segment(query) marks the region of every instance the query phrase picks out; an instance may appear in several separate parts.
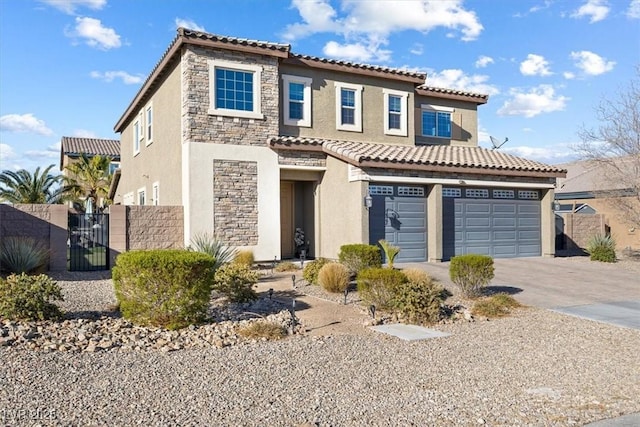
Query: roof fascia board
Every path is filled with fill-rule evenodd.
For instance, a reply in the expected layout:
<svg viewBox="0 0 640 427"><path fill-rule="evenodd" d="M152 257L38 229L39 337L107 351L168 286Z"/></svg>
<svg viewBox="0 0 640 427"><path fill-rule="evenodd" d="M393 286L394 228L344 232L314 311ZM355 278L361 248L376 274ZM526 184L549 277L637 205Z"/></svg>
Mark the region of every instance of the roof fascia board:
<svg viewBox="0 0 640 427"><path fill-rule="evenodd" d="M479 105L486 104L488 101L488 96L485 98L463 95L450 94L438 92L435 92L417 88L416 93L417 95L435 98L454 100L460 101L471 102L475 103Z"/></svg>
<svg viewBox="0 0 640 427"><path fill-rule="evenodd" d="M439 178L409 177L390 176L380 175L368 175L371 182L407 183L422 184L439 184L455 186L473 186L523 188L547 188L549 189L554 188L554 184L542 183L531 183L496 181L475 180L463 179Z"/></svg>
<svg viewBox="0 0 640 427"><path fill-rule="evenodd" d="M283 58L287 58L289 54L285 52L274 49L264 48L265 47L246 46L236 43L200 39L196 38L185 38L182 44L187 44L205 47L217 48L227 50L238 51L248 53L258 54Z"/></svg>

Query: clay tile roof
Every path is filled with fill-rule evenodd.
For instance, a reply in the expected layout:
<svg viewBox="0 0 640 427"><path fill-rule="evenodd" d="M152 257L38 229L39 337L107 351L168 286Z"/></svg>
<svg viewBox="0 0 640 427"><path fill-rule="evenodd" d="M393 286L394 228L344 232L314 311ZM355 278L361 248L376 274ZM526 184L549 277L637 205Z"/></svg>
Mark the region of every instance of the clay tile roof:
<svg viewBox="0 0 640 427"><path fill-rule="evenodd" d="M299 54L292 53L291 57L322 63L343 66L358 69L380 72L395 75L405 76L422 80L426 78L426 74L396 68L367 64L363 64L340 60L331 59Z"/></svg>
<svg viewBox="0 0 640 427"><path fill-rule="evenodd" d="M74 137L62 137L61 144L62 153L69 156L76 156L85 153L89 155L99 155L108 156L115 159L120 157L120 140Z"/></svg>
<svg viewBox="0 0 640 427"><path fill-rule="evenodd" d="M422 94L432 94L438 96L446 95L451 96L469 98L474 99L480 103L486 103L489 97L485 94L481 94L462 90L445 88L435 87L424 84L417 87L417 91Z"/></svg>
<svg viewBox="0 0 640 427"><path fill-rule="evenodd" d="M564 176L565 170L557 167L511 155L497 150L490 150L479 147L463 147L443 145L429 145L421 146L395 145L347 141L325 140L284 136L269 139L269 143L273 148L290 149L300 149L317 147L326 153L356 166L382 168L434 170L442 170L442 168L465 168L470 174L479 170L495 171L498 176L501 171L541 174L551 176Z"/></svg>
<svg viewBox="0 0 640 427"><path fill-rule="evenodd" d="M229 44L261 48L283 52L289 52L290 48L290 44L282 44L265 41L248 39L213 34L204 32L196 31L180 27L178 30L178 34L188 39L198 39Z"/></svg>

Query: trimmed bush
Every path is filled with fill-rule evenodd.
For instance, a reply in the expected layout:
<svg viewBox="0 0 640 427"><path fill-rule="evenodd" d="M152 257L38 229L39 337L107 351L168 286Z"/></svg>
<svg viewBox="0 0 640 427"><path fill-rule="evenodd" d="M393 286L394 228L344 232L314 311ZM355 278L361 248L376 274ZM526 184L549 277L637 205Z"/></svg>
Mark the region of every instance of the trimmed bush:
<svg viewBox="0 0 640 427"><path fill-rule="evenodd" d="M389 268L393 268L394 264L394 260L399 253L401 249L397 246L392 245L386 240L383 239L378 242L383 250L385 257L387 263Z"/></svg>
<svg viewBox="0 0 640 427"><path fill-rule="evenodd" d="M201 233L203 234L198 234L193 237L188 248L190 250L207 254L213 257L215 261L214 264L214 270L216 270L223 265L233 260L236 255L236 249L225 245L215 235L208 233Z"/></svg>
<svg viewBox="0 0 640 427"><path fill-rule="evenodd" d="M451 258L449 270L450 277L453 283L459 286L464 296L474 298L480 296L484 287L494 278L494 265L493 260L490 256L475 254L468 254Z"/></svg>
<svg viewBox="0 0 640 427"><path fill-rule="evenodd" d="M145 250L122 253L116 258L116 266L111 270L116 295L123 317L138 325L163 327L169 329L177 329L201 322L205 320L209 303L214 272L213 268L215 261L210 255L184 250Z"/></svg>
<svg viewBox="0 0 640 427"><path fill-rule="evenodd" d="M318 274L321 268L325 265L333 261L331 261L325 258L318 258L306 264L303 270L303 279L308 283L314 285L318 285Z"/></svg>
<svg viewBox="0 0 640 427"><path fill-rule="evenodd" d="M40 240L24 237L5 237L0 240L0 270L12 273L31 273L47 265L49 261L50 252L47 246Z"/></svg>
<svg viewBox="0 0 640 427"><path fill-rule="evenodd" d="M407 282L407 278L401 271L385 268L371 268L362 270L357 277L357 287L360 297L365 304L370 305L375 305L377 309L390 310L395 307L395 299L399 288Z"/></svg>
<svg viewBox="0 0 640 427"><path fill-rule="evenodd" d="M411 322L418 323L436 323L440 318L442 303L444 299L443 294L443 288L432 280L423 280L418 282L409 281L398 288L394 299L396 308L401 313Z"/></svg>
<svg viewBox="0 0 640 427"><path fill-rule="evenodd" d="M12 320L36 320L59 319L62 315L61 311L52 301L63 301L62 291L59 285L46 275L30 276L23 273L19 275L13 274L4 279L0 278L0 317Z"/></svg>
<svg viewBox="0 0 640 427"><path fill-rule="evenodd" d="M604 235L598 234L591 237L588 242L586 250L589 254L592 261L598 261L611 263L616 262L616 254L615 250L616 244L614 239L609 235Z"/></svg>
<svg viewBox="0 0 640 427"><path fill-rule="evenodd" d="M324 265L320 270L318 274L318 282L322 288L329 292L336 293L340 293L345 291L349 284L350 275L348 269L342 264L333 262Z"/></svg>
<svg viewBox="0 0 640 427"><path fill-rule="evenodd" d="M230 302L236 302L241 303L253 301L258 298L257 293L252 288L254 284L258 282L259 276L258 272L254 271L246 264L233 262L235 263L226 264L217 270L214 277L214 289L227 297Z"/></svg>
<svg viewBox="0 0 640 427"><path fill-rule="evenodd" d="M499 293L486 298L480 299L474 303L472 310L472 314L491 318L498 317L502 317L507 315L511 312L513 308L521 307L520 303L508 294L503 293Z"/></svg>
<svg viewBox="0 0 640 427"><path fill-rule="evenodd" d="M245 338L259 340L257 339L276 340L284 338L287 334L286 330L282 325L272 322L265 322L257 321L251 323L248 325L238 329L237 333Z"/></svg>
<svg viewBox="0 0 640 427"><path fill-rule="evenodd" d="M254 262L254 255L252 251L250 250L242 250L237 252L233 261L233 263L241 265L244 265L250 268L253 266Z"/></svg>
<svg viewBox="0 0 640 427"><path fill-rule="evenodd" d="M349 244L341 246L339 254L339 261L347 267L352 275L356 275L365 269L370 268L379 268L382 264L380 249L378 246L363 244Z"/></svg>

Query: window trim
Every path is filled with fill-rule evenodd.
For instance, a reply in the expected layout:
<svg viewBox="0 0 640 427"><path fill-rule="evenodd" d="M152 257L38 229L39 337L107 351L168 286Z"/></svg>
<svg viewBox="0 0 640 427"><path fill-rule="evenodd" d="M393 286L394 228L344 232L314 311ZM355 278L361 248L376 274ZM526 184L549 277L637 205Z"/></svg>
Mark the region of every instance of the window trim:
<svg viewBox="0 0 640 427"><path fill-rule="evenodd" d="M146 187L141 187L143 188L139 188L136 192L136 196L137 196L135 200L136 204L137 205L141 206L146 205ZM144 203L140 203L140 196L142 195L144 199Z"/></svg>
<svg viewBox="0 0 640 427"><path fill-rule="evenodd" d="M430 138L449 139L453 139L453 113L455 112L455 108L436 105L430 104L421 104L421 117L420 130L421 136ZM450 114L450 125L451 129L450 132L450 136L426 135L424 133L424 118L423 114L425 111L438 112L446 112ZM436 116L436 125L437 123L437 114ZM436 131L437 134L437 128Z"/></svg>
<svg viewBox="0 0 640 427"><path fill-rule="evenodd" d="M135 156L140 153L140 140L141 142L140 134L142 131L142 127L140 122L140 118L138 115L138 117L133 123L132 131L133 149L133 155Z"/></svg>
<svg viewBox="0 0 640 427"><path fill-rule="evenodd" d="M232 117L260 119L264 119L264 115L261 112L261 83L262 67L257 65L253 65L214 59L206 61L208 65L209 87L209 103L208 114L213 115ZM215 72L216 68L221 68L250 73L252 73L253 79L253 111L246 111L220 108L216 108L215 104L216 96L216 83Z"/></svg>
<svg viewBox="0 0 640 427"><path fill-rule="evenodd" d="M406 92L388 89L383 89L384 105L384 133L388 135L401 136L407 136L407 117L408 93ZM390 113L389 108L389 97L392 96L401 97L400 124L400 129L392 129L389 125L389 117Z"/></svg>
<svg viewBox="0 0 640 427"><path fill-rule="evenodd" d="M356 132L362 132L362 97L363 85L352 84L339 82L335 82L335 92L336 114L336 129L338 130ZM341 115L342 110L341 95L342 89L354 90L356 92L354 98L354 124L342 124Z"/></svg>
<svg viewBox="0 0 640 427"><path fill-rule="evenodd" d="M149 103L144 110L144 115L145 121L144 132L146 139L145 145L148 146L153 143L153 104ZM151 119L149 119L149 112L151 116Z"/></svg>
<svg viewBox="0 0 640 427"><path fill-rule="evenodd" d="M283 86L283 121L284 125L304 127L311 127L312 95L312 91L311 87L313 78L282 74ZM289 99L290 91L289 87L290 83L304 84L303 97L303 119L290 119L290 101Z"/></svg>
<svg viewBox="0 0 640 427"><path fill-rule="evenodd" d="M159 182L157 182L159 181L153 182L152 187L152 200L151 198L152 205L157 206L159 205Z"/></svg>

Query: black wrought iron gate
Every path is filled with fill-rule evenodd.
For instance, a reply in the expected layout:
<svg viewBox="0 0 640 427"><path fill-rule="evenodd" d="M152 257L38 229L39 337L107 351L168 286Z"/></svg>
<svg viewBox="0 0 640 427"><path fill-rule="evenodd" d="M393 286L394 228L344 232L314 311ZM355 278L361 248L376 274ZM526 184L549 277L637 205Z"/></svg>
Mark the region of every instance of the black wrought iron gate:
<svg viewBox="0 0 640 427"><path fill-rule="evenodd" d="M102 213L78 214L69 213L68 218L68 238L67 242L68 254L68 271L82 271L105 270L109 270L109 223L108 214Z"/></svg>

